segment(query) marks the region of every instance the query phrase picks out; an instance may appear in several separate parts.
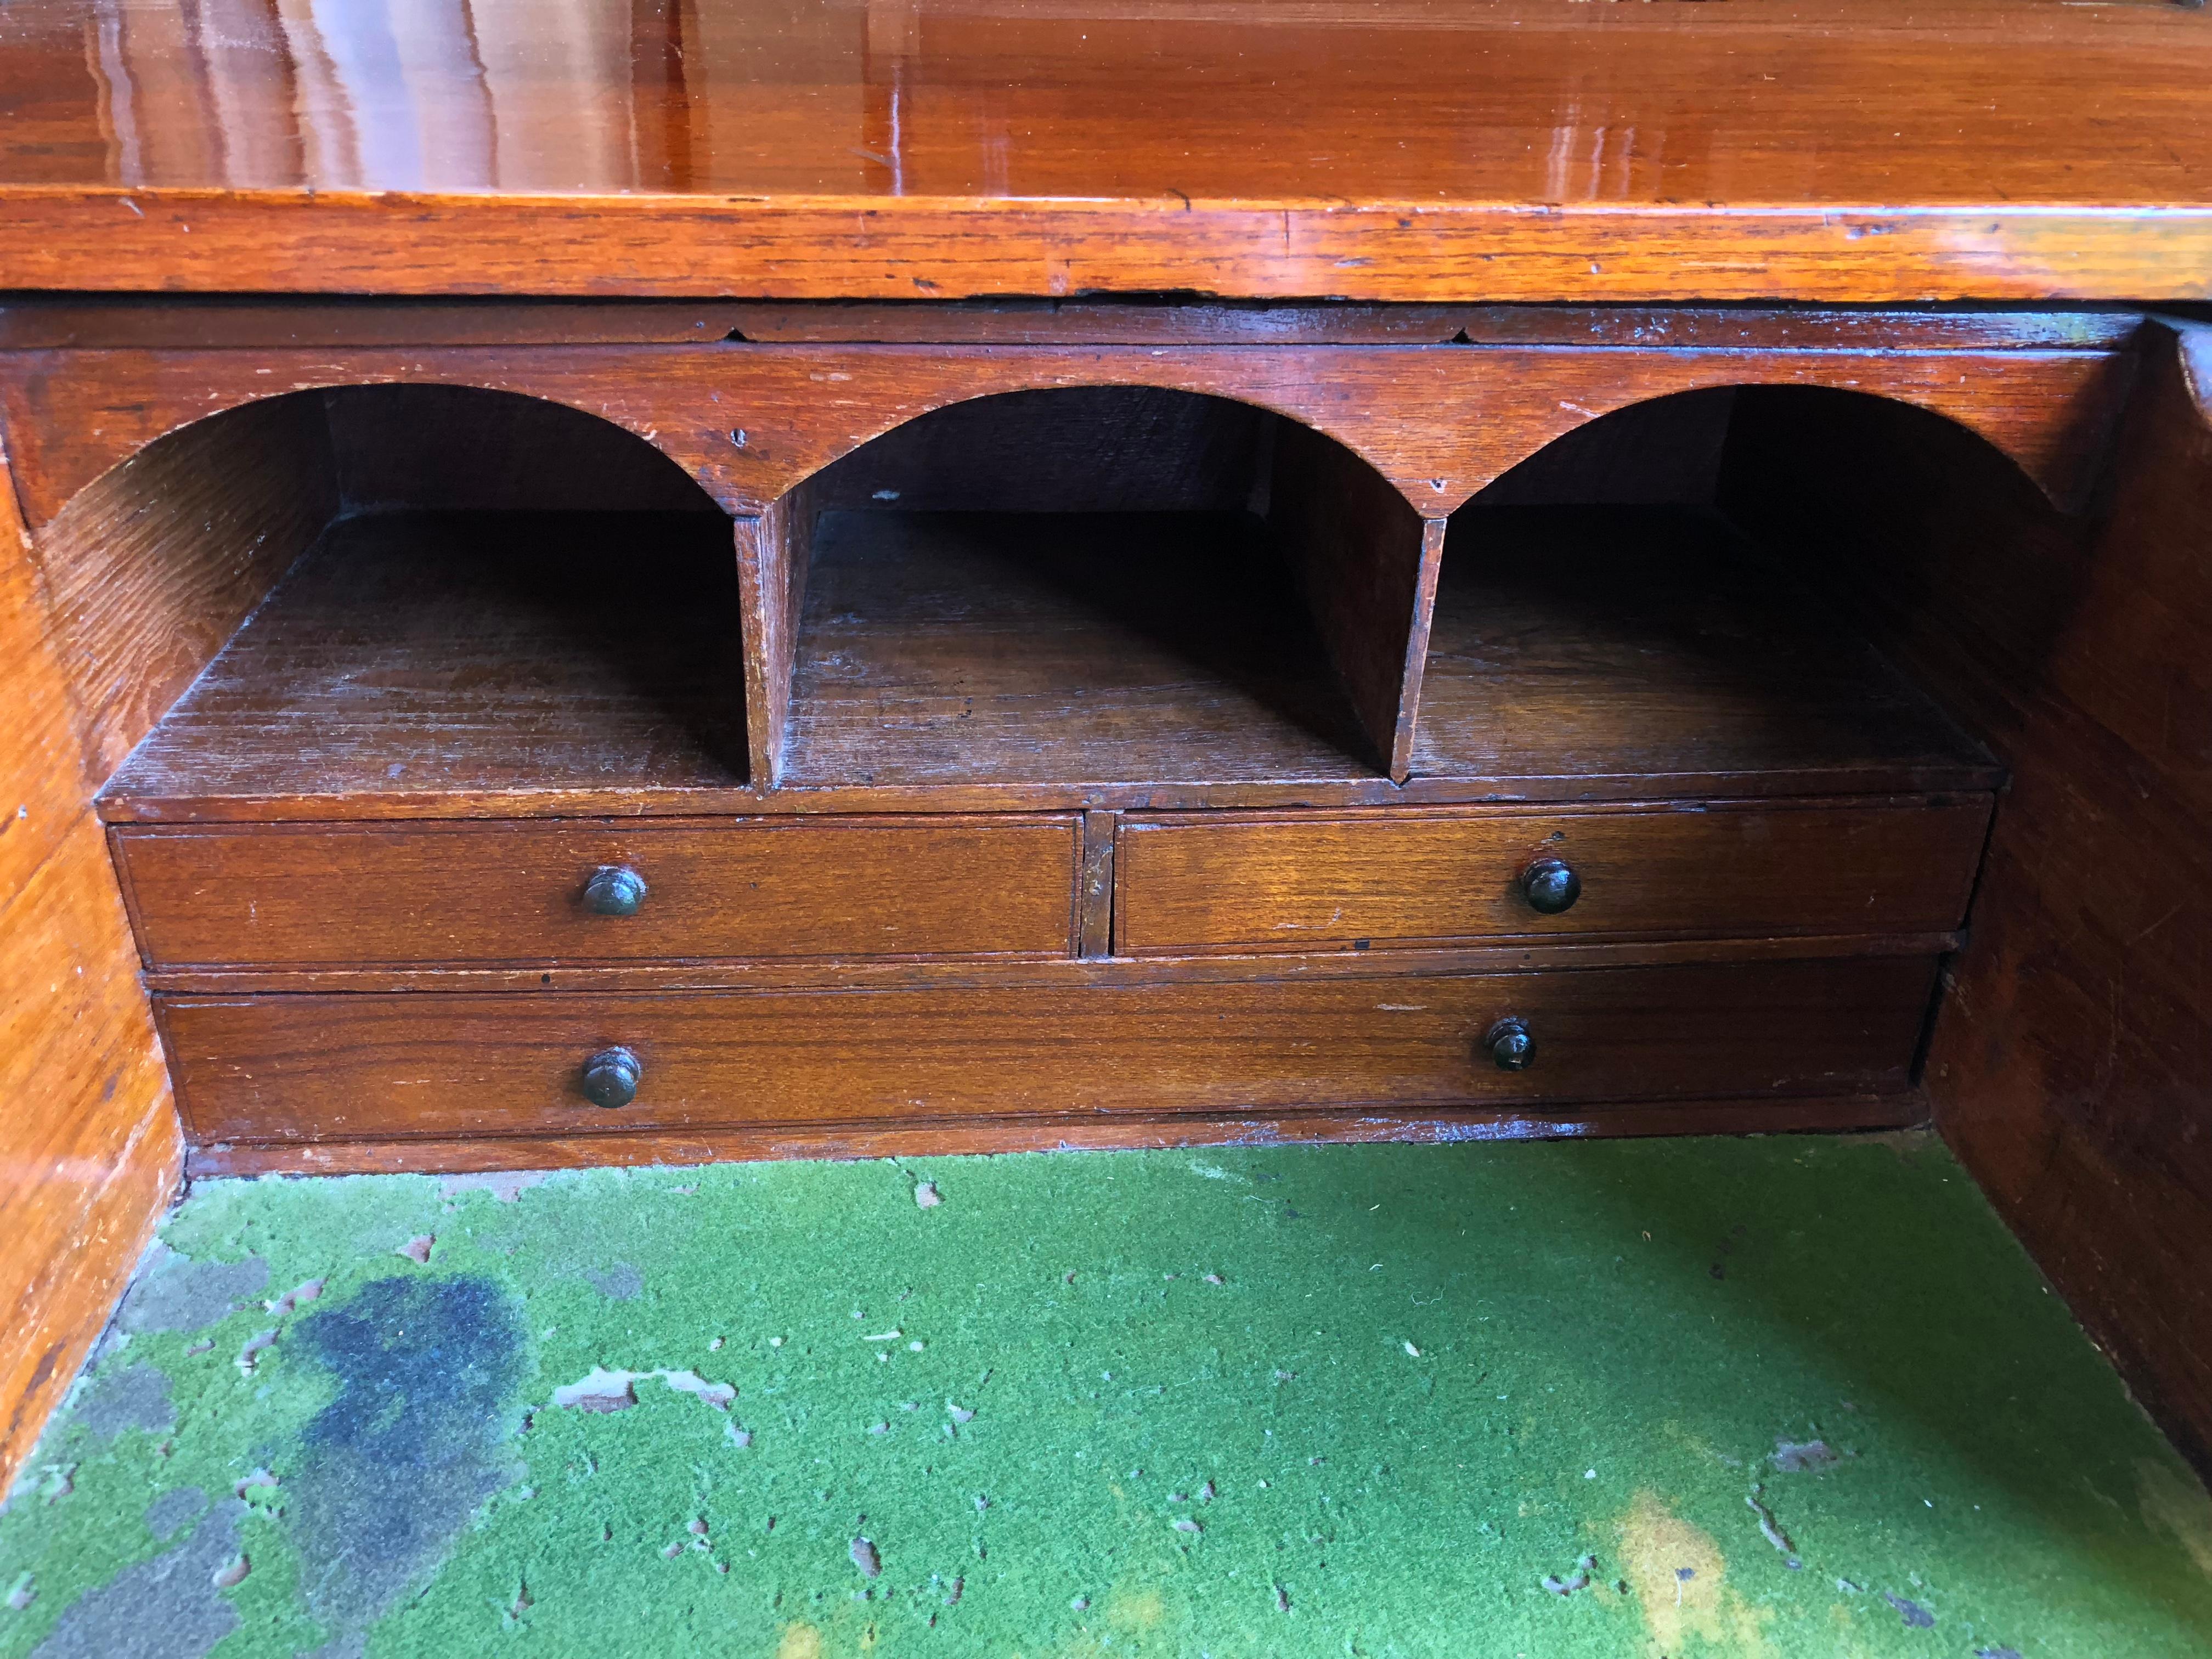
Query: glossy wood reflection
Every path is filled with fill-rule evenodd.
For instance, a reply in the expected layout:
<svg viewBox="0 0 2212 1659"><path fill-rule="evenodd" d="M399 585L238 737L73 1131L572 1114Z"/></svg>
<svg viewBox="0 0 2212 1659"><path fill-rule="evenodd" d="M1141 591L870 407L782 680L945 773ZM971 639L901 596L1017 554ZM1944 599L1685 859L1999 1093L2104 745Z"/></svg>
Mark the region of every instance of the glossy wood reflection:
<svg viewBox="0 0 2212 1659"><path fill-rule="evenodd" d="M9 8L0 40L0 283L7 286L915 296L1115 289L1383 297L1630 295L2185 295L2212 292L2212 21L2181 6L1740 0L1723 7L1410 0L1249 9L1209 0L1032 6L875 0L632 5L629 0L437 0L406 8L137 7L118 0L44 0Z"/></svg>

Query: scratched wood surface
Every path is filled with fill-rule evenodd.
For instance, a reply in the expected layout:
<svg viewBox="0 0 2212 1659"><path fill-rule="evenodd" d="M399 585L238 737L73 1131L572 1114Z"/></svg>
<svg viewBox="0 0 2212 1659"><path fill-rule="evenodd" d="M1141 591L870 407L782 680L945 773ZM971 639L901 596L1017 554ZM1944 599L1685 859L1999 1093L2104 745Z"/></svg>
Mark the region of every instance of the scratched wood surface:
<svg viewBox="0 0 2212 1659"><path fill-rule="evenodd" d="M333 299L313 295L15 294L0 307L0 349L410 347L708 343L1066 345L1491 344L1875 350L2110 349L2127 344L2142 324L2141 309L2078 305L1896 309L1761 306L1467 305L1110 298L765 301L526 298Z"/></svg>
<svg viewBox="0 0 2212 1659"><path fill-rule="evenodd" d="M2212 31L2182 6L2021 6L1998 0L1735 0L1727 6L1566 7L1538 0L1334 0L1272 9L1265 24L1207 0L939 9L908 0L779 5L727 0L634 15L627 0L448 0L394 12L386 53L354 52L322 15L106 7L95 0L14 4L0 48L0 287L877 297L1124 291L1414 299L1786 298L1841 301L2197 295L2212 289L2212 161L2203 88L2212 75Z"/></svg>
<svg viewBox="0 0 2212 1659"><path fill-rule="evenodd" d="M1261 1144L1453 1143L1677 1134L1748 1134L1898 1128L1925 1121L1926 1104L1916 1090L1881 1094L1556 1107L1537 1104L1486 1108L1401 1109L1384 1103L1352 1111L1145 1115L1031 1121L1003 1118L950 1118L923 1123L598 1132L591 1134L390 1138L290 1143L204 1143L189 1149L186 1167L192 1178L267 1174L437 1173L655 1165L778 1158L892 1158L1078 1150L1162 1149Z"/></svg>

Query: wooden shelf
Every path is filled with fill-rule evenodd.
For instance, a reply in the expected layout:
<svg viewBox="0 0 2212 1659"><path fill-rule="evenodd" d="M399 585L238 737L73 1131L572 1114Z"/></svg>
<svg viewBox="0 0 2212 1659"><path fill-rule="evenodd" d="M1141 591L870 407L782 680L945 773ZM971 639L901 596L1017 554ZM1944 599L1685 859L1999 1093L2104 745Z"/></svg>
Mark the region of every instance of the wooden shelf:
<svg viewBox="0 0 2212 1659"><path fill-rule="evenodd" d="M798 787L1358 781L1377 775L1358 758L1364 742L1282 563L1256 518L1224 513L981 514L828 511L817 523L799 641L784 783Z"/></svg>
<svg viewBox="0 0 2212 1659"><path fill-rule="evenodd" d="M1916 688L1714 514L1693 508L1469 507L1453 518L1441 573L1414 754L1414 779L1479 781L1486 798L1545 800L1990 788L2002 780L2001 768Z"/></svg>
<svg viewBox="0 0 2212 1659"><path fill-rule="evenodd" d="M530 812L539 797L567 811L758 810L774 799L746 784L738 584L726 520L681 513L407 514L352 517L332 526L108 783L111 817L191 817L263 802L284 816L331 817L312 803L343 798L350 810ZM819 520L799 639L783 787L796 799L849 790L919 803L940 792L1026 806L1079 804L1151 787L1230 802L1287 787L1316 800L1373 799L1382 781L1266 526L1234 513L928 514L834 510ZM2001 769L1913 686L1708 513L1672 508L1467 508L1446 545L1407 799L1564 800L1990 788Z"/></svg>
<svg viewBox="0 0 2212 1659"><path fill-rule="evenodd" d="M103 797L161 799L420 794L427 799L475 792L732 788L746 781L738 592L728 520L718 514L676 513L378 514L332 524L110 781Z"/></svg>

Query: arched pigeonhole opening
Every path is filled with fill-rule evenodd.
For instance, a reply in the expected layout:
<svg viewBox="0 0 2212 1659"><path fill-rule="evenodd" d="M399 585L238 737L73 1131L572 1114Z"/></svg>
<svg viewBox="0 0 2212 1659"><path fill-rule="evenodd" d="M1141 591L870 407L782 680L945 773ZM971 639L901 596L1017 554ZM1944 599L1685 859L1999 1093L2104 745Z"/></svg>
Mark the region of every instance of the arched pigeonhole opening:
<svg viewBox="0 0 2212 1659"><path fill-rule="evenodd" d="M782 782L793 787L1001 785L1288 784L1372 778L1391 768L1414 628L1423 528L1414 510L1367 463L1334 440L1249 404L1178 390L1116 385L1011 392L941 408L896 427L818 472L779 505L793 620Z"/></svg>

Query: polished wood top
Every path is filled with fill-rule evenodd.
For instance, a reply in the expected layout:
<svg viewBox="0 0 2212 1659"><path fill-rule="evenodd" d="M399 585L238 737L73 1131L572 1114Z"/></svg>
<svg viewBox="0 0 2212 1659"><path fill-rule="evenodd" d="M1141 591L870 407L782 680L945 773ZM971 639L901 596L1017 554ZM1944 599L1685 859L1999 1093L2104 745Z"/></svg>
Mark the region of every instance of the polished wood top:
<svg viewBox="0 0 2212 1659"><path fill-rule="evenodd" d="M2166 0L437 0L329 7L258 0L17 0L0 10L0 285L19 288L899 297L1181 289L1262 296L1883 299L2212 296L2212 13Z"/></svg>

